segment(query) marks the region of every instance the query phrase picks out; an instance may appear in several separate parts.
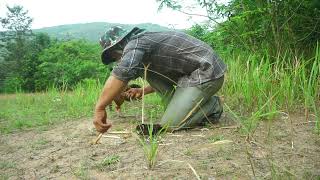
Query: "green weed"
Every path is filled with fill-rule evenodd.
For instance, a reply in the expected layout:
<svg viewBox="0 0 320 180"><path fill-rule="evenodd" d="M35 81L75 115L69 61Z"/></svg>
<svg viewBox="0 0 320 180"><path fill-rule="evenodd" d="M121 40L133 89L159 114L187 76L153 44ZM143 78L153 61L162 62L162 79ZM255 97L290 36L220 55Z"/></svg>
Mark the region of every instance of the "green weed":
<svg viewBox="0 0 320 180"><path fill-rule="evenodd" d="M73 168L72 169L73 174L78 178L82 180L86 180L90 179L89 174L89 170L88 166L86 162L82 162L79 167Z"/></svg>
<svg viewBox="0 0 320 180"><path fill-rule="evenodd" d="M160 136L157 133L156 136L153 132L153 124L151 124L149 130L147 139L146 140L144 136L139 137L138 139L143 148L143 151L148 164L148 168L151 169L155 166L158 152L159 145L158 141Z"/></svg>
<svg viewBox="0 0 320 180"><path fill-rule="evenodd" d="M7 169L16 168L16 164L12 162L5 161L1 161L3 162L0 162L0 169L3 170Z"/></svg>
<svg viewBox="0 0 320 180"><path fill-rule="evenodd" d="M103 159L102 162L97 165L98 168L102 171L106 168L115 167L116 164L120 162L120 156L116 155L110 155L112 156L108 156Z"/></svg>
<svg viewBox="0 0 320 180"><path fill-rule="evenodd" d="M191 150L193 149L187 148L185 152L184 150L184 155L188 156L192 156L193 151Z"/></svg>
<svg viewBox="0 0 320 180"><path fill-rule="evenodd" d="M224 140L224 136L222 135L215 135L208 138L208 139L210 142L214 142Z"/></svg>

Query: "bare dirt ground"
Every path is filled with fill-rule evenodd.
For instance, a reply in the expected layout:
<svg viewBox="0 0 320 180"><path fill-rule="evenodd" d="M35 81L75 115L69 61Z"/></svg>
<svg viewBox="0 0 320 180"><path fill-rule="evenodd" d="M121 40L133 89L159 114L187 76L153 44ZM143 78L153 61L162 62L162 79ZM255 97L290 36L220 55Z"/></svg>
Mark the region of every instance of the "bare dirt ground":
<svg viewBox="0 0 320 180"><path fill-rule="evenodd" d="M267 122L261 122L250 141L239 130L228 115L224 115L220 123L213 127L177 132L173 134L167 133L160 141L158 158L154 169L149 171L143 149L135 135L113 135L121 138L102 137L101 144L89 145L98 135L92 130L91 118L67 122L45 129L34 129L0 136L0 179L197 179L196 173L202 179L320 179L320 136L313 133L314 123L305 123L304 117L297 115L291 115L292 124L288 117L281 117L274 121L271 125ZM119 117L113 120L114 124L112 131L128 131L133 130L137 122L135 117ZM103 159L112 159L108 162L102 165Z"/></svg>

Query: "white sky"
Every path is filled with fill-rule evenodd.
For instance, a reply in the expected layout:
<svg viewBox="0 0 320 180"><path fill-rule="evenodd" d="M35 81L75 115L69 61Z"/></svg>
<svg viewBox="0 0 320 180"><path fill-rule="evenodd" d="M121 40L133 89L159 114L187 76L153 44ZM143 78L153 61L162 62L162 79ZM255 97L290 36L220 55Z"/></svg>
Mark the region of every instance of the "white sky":
<svg viewBox="0 0 320 180"><path fill-rule="evenodd" d="M0 17L4 17L7 11L6 9L6 5L12 6L15 5L22 5L24 9L29 11L29 16L34 18L32 28L34 29L59 25L80 23L97 22L124 23L125 24L150 23L159 24L165 26L177 28L185 28L189 27L196 22L200 22L206 19L198 17L190 19L187 15L165 8L159 12L157 12L158 4L155 0L84 0L0 0Z"/></svg>

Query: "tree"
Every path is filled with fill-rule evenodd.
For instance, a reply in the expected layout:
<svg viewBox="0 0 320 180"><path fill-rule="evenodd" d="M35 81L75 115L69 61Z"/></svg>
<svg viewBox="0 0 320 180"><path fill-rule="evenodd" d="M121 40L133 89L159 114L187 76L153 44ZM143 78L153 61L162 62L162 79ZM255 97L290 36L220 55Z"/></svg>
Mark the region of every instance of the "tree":
<svg viewBox="0 0 320 180"><path fill-rule="evenodd" d="M28 47L26 41L32 34L31 28L32 18L28 16L28 11L25 11L22 6L15 6L11 7L7 6L8 11L5 17L1 17L0 20L1 24L5 31L1 31L1 52L3 61L0 61L0 71L1 75L0 80L0 91L4 89L6 86L10 86L6 83L10 83L13 82L9 79L13 79L16 81L20 81L13 84L21 86L21 83L23 83L23 78L21 73L23 69L23 62L28 51ZM20 88L16 87L15 89Z"/></svg>
<svg viewBox="0 0 320 180"><path fill-rule="evenodd" d="M26 52L24 61L23 62L20 75L22 77L23 81L21 85L21 88L26 91L32 92L36 90L35 81L36 81L36 77L35 75L37 71L37 69L41 62L39 59L40 54L46 49L49 48L52 42L48 34L42 33L36 33L29 39L26 42L28 49Z"/></svg>
<svg viewBox="0 0 320 180"><path fill-rule="evenodd" d="M219 44L219 47L231 47L235 49L247 50L256 52L262 49L268 49L271 54L275 55L289 50L293 53L300 54L313 48L320 39L320 0L314 0L307 1L295 0L230 0L226 3L221 3L217 0L191 0L187 1L177 0L156 0L160 3L159 8L168 7L189 15L203 16L208 18L210 25L214 31L209 39L217 42L210 44ZM207 14L194 14L190 9L196 6L188 6L188 2L204 9Z"/></svg>
<svg viewBox="0 0 320 180"><path fill-rule="evenodd" d="M100 55L100 47L96 44L89 43L85 41L81 40L74 40L70 41L62 42L57 42L46 49L40 54L39 59L40 63L38 67L35 76L36 90L44 90L50 86L65 87L71 88L75 86L83 80L88 78L97 79L104 81L107 76L109 76L109 71L105 66L101 66Z"/></svg>
<svg viewBox="0 0 320 180"><path fill-rule="evenodd" d="M31 35L32 33L31 29L31 24L33 20L32 18L28 16L28 11L25 11L22 6L16 5L12 7L7 6L8 11L6 15L8 17L0 18L0 19L2 27L6 30L3 34L7 39L15 39L22 38L27 35Z"/></svg>

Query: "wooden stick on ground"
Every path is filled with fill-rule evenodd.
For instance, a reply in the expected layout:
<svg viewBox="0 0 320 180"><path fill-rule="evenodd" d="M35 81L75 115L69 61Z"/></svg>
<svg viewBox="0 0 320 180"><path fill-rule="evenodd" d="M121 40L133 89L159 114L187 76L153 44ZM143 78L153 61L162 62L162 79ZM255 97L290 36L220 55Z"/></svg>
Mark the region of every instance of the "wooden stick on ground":
<svg viewBox="0 0 320 180"><path fill-rule="evenodd" d="M121 139L121 137L113 135L103 135L102 137L108 138Z"/></svg>
<svg viewBox="0 0 320 180"><path fill-rule="evenodd" d="M97 138L93 143L94 144L98 144L98 143L101 138L103 134L104 133L100 133Z"/></svg>
<svg viewBox="0 0 320 180"><path fill-rule="evenodd" d="M197 179L197 180L201 180L200 176L199 176L195 170L191 165L190 163L187 163L190 168L193 172Z"/></svg>
<svg viewBox="0 0 320 180"><path fill-rule="evenodd" d="M108 134L130 134L133 132L125 131L110 131L112 132L108 132Z"/></svg>

